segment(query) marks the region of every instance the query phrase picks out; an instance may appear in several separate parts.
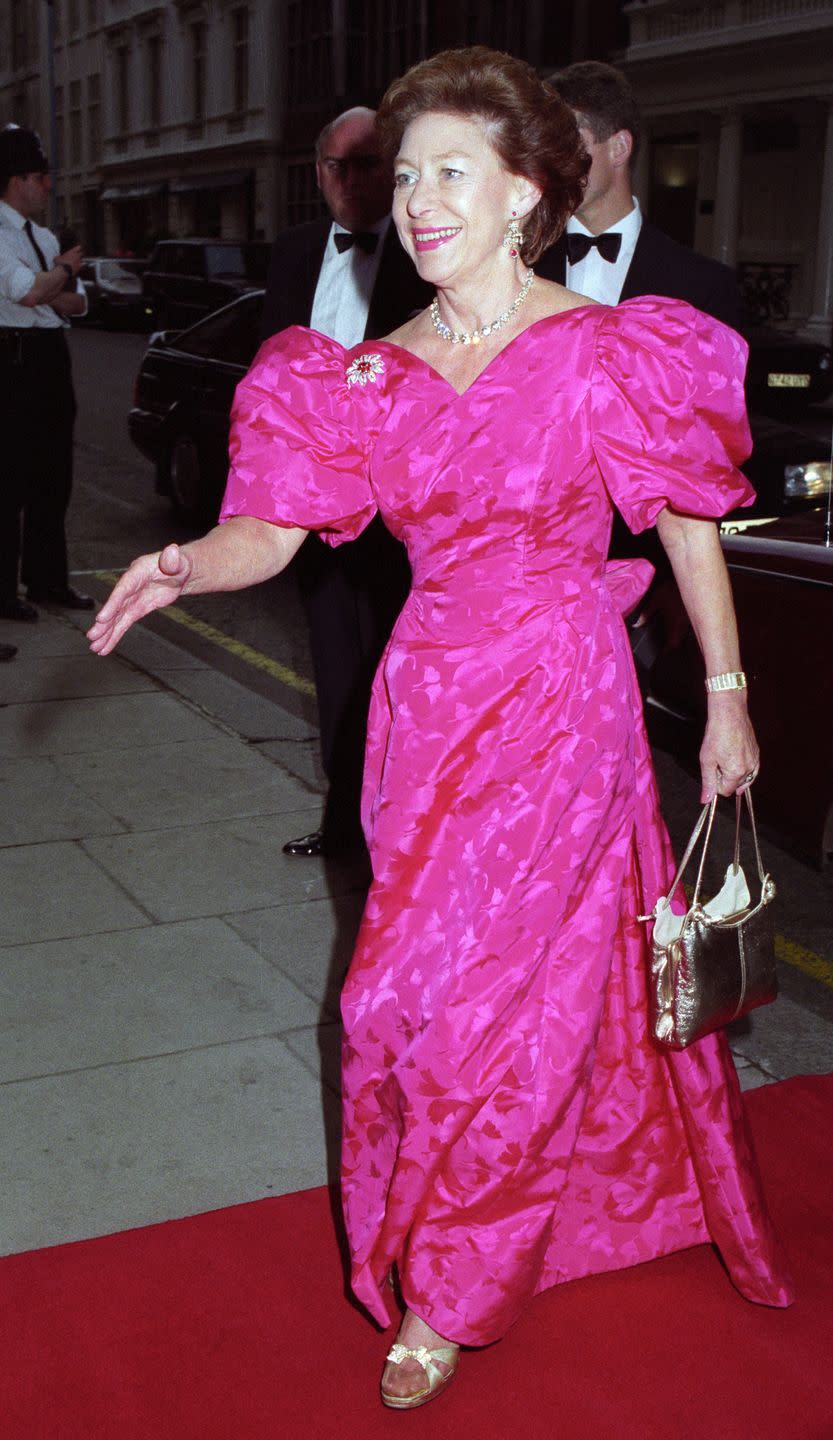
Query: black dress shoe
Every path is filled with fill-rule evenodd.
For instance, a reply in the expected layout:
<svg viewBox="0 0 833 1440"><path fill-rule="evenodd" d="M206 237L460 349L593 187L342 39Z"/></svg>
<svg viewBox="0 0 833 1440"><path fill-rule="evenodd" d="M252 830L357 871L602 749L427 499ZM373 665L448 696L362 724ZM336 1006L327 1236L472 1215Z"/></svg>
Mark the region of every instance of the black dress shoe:
<svg viewBox="0 0 833 1440"><path fill-rule="evenodd" d="M16 598L12 601L0 606L0 618L15 621L33 622L39 620L39 613L35 607L22 599Z"/></svg>
<svg viewBox="0 0 833 1440"><path fill-rule="evenodd" d="M13 645L4 643L0 643L0 663L12 660L17 653L17 647Z"/></svg>
<svg viewBox="0 0 833 1440"><path fill-rule="evenodd" d="M68 585L66 588L51 589L44 592L35 592L27 590L28 598L38 603L52 604L61 608L76 610L92 610L95 606L94 598L82 594Z"/></svg>
<svg viewBox="0 0 833 1440"><path fill-rule="evenodd" d="M290 856L319 857L325 854L323 831L319 830L306 835L289 841L283 845L283 853Z"/></svg>

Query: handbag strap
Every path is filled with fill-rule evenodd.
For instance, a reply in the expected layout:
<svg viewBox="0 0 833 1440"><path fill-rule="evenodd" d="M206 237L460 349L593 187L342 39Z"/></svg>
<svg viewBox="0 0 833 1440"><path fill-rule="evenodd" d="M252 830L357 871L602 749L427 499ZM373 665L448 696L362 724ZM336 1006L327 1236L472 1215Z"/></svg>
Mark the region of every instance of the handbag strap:
<svg viewBox="0 0 833 1440"><path fill-rule="evenodd" d="M706 857L711 837L719 797L716 793L704 807L696 823L668 894L669 899L675 893L689 863L704 826L706 830L701 851L692 903L692 908L698 904L702 883ZM766 879L762 861L750 788L743 792L750 819L759 879L762 887ZM735 796L736 815L733 866L735 873L739 867L740 845L740 831L742 796L739 792Z"/></svg>

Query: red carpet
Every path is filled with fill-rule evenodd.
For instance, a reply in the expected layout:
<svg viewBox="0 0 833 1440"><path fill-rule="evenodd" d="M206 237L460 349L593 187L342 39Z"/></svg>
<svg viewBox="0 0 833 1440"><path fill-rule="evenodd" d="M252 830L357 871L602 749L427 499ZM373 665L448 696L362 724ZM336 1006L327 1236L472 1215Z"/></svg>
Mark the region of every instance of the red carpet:
<svg viewBox="0 0 833 1440"><path fill-rule="evenodd" d="M0 1261L4 1329L0 1422L2 1440L362 1440L404 1435L441 1440L747 1440L833 1440L833 1076L785 1081L747 1096L770 1204L794 1267L799 1299L789 1312L767 1311L739 1299L707 1246L617 1274L574 1283L542 1296L505 1341L489 1350L464 1355L460 1374L443 1400L407 1416L384 1411L374 1394L385 1341L343 1298L341 1263L326 1189L311 1191Z"/></svg>

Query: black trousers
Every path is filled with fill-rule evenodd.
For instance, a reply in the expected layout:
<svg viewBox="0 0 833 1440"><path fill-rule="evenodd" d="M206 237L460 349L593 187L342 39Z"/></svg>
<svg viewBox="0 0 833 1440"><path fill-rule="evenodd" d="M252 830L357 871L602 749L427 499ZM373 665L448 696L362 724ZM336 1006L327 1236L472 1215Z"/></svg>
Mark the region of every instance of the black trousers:
<svg viewBox="0 0 833 1440"><path fill-rule="evenodd" d="M323 826L325 836L332 845L355 842L360 833L360 797L371 685L378 663L409 589L411 577L406 553L377 516L358 539L333 549L313 535L305 543L296 561L301 595L307 617L319 715L322 761L329 783Z"/></svg>
<svg viewBox="0 0 833 1440"><path fill-rule="evenodd" d="M64 589L68 582L65 518L72 487L73 435L76 410L69 353L63 329L0 330L0 443L4 455L0 483L0 605L9 605L17 595L19 569L24 584L35 593Z"/></svg>

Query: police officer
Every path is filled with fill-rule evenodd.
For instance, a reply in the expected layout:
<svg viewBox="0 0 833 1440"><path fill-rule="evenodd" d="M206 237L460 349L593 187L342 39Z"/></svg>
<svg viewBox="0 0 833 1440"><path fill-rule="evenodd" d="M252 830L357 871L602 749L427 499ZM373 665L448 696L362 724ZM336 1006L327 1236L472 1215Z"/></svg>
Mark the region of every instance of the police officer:
<svg viewBox="0 0 833 1440"><path fill-rule="evenodd" d="M65 517L71 490L75 404L66 334L70 316L86 313L86 298L78 277L82 256L78 245L61 253L57 238L42 225L51 186L48 161L36 131L9 125L0 132L0 441L3 447L3 476L0 486L0 618L33 622L39 615L32 601L85 610L93 608L93 601L69 586L65 534ZM27 600L18 597L18 570L21 560L21 511L23 517L22 578L27 588Z"/></svg>

